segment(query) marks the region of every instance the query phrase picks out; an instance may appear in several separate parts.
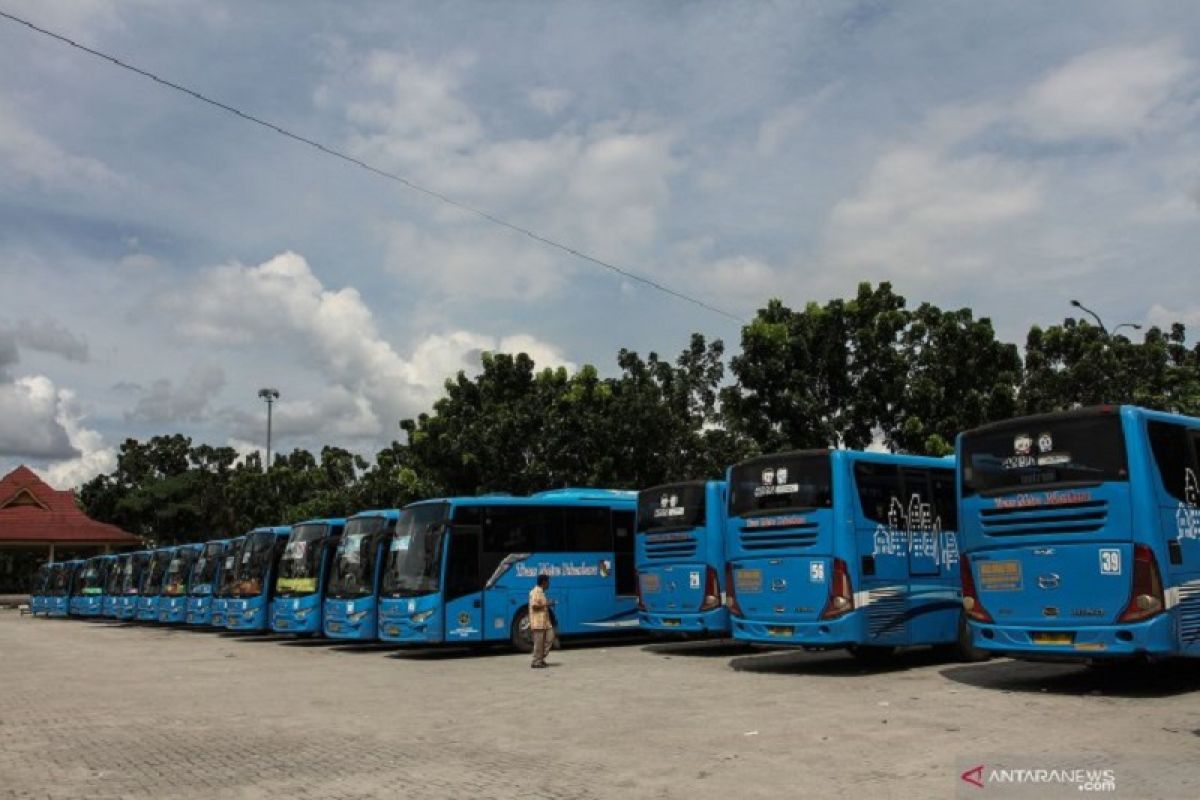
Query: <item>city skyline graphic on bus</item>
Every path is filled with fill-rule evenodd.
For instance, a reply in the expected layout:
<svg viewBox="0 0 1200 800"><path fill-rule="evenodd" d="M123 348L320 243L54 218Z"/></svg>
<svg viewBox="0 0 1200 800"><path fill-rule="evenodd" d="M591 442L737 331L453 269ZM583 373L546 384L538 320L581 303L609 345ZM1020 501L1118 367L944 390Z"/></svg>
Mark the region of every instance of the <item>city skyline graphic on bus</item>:
<svg viewBox="0 0 1200 800"><path fill-rule="evenodd" d="M906 556L912 554L930 559L940 566L952 566L958 563L958 551L956 533L952 531L943 531L940 515L935 514L932 503L922 501L919 494L913 493L906 508L899 498L892 495L887 514L887 524L878 523L873 538L873 556Z"/></svg>
<svg viewBox="0 0 1200 800"><path fill-rule="evenodd" d="M1176 514L1177 530L1179 539L1200 539L1200 482L1195 471L1187 467L1185 471L1185 479L1184 498L1179 504Z"/></svg>

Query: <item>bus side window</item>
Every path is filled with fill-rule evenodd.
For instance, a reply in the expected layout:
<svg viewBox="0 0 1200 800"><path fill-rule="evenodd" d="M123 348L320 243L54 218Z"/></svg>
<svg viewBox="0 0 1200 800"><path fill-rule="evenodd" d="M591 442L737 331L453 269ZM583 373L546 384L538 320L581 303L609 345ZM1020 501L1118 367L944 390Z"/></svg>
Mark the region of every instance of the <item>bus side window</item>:
<svg viewBox="0 0 1200 800"><path fill-rule="evenodd" d="M855 462L854 470L855 482L863 515L866 519L885 525L889 523L889 513L893 499L899 501L905 509L908 505L901 497L901 487L899 470L896 466L863 461Z"/></svg>
<svg viewBox="0 0 1200 800"><path fill-rule="evenodd" d="M941 529L945 531L957 531L958 524L955 473L950 469L934 468L931 472L931 480L934 512L941 521Z"/></svg>
<svg viewBox="0 0 1200 800"><path fill-rule="evenodd" d="M1194 468L1194 463L1188 451L1187 430L1183 425L1150 420L1147 424L1147 434L1162 485L1167 494L1178 500L1186 500L1186 473L1189 468Z"/></svg>
<svg viewBox="0 0 1200 800"><path fill-rule="evenodd" d="M634 595L637 590L637 576L633 556L635 521L636 513L631 511L612 511L612 518L615 585L617 595Z"/></svg>
<svg viewBox="0 0 1200 800"><path fill-rule="evenodd" d="M576 507L565 509L567 534L563 549L569 552L606 552L613 548L613 531L610 520L610 512L608 508L592 508Z"/></svg>
<svg viewBox="0 0 1200 800"><path fill-rule="evenodd" d="M477 532L455 532L451 535L449 558L446 571L445 599L449 601L479 591L482 587L480 572L480 555L479 551L480 539Z"/></svg>

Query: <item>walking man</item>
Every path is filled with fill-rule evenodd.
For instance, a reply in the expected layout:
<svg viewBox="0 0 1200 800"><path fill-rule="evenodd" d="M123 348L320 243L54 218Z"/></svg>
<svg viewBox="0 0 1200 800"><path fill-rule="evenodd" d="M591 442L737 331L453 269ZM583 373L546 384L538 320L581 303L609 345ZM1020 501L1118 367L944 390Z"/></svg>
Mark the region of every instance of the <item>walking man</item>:
<svg viewBox="0 0 1200 800"><path fill-rule="evenodd" d="M542 574L537 577L536 583L530 592L528 601L530 625L533 641L532 668L545 668L547 664L545 659L552 645L554 635L549 610L551 603L547 598L545 593L551 581L548 575Z"/></svg>

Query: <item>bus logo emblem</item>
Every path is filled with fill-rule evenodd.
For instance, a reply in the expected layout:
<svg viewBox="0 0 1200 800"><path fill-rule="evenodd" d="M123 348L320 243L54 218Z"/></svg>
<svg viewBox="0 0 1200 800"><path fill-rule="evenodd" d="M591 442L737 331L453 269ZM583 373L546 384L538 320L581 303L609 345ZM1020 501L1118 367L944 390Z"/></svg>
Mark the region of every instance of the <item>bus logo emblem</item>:
<svg viewBox="0 0 1200 800"><path fill-rule="evenodd" d="M1015 455L1028 455L1032 452L1033 442L1032 437L1024 433L1020 433L1014 439L1013 447Z"/></svg>
<svg viewBox="0 0 1200 800"><path fill-rule="evenodd" d="M1048 590L1056 589L1060 586L1061 580L1060 576L1055 573L1049 573L1038 576L1037 583L1041 589Z"/></svg>
<svg viewBox="0 0 1200 800"><path fill-rule="evenodd" d="M465 626L469 624L470 620L470 615L466 612L461 612L458 616L458 621L461 626Z"/></svg>
<svg viewBox="0 0 1200 800"><path fill-rule="evenodd" d="M785 591L787 587L787 581L782 578L777 578L772 581L772 591L779 592Z"/></svg>
<svg viewBox="0 0 1200 800"><path fill-rule="evenodd" d="M770 468L763 470L761 477L763 485L770 485L774 483L775 475L775 470Z"/></svg>

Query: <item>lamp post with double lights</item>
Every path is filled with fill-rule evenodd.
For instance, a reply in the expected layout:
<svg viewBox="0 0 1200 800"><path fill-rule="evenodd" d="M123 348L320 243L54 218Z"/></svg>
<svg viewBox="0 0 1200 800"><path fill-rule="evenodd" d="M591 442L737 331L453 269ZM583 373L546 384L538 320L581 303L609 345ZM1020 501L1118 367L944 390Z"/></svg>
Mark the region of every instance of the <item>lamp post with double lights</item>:
<svg viewBox="0 0 1200 800"><path fill-rule="evenodd" d="M266 457L266 461L264 467L264 471L269 471L271 460L272 413L274 402L278 400L280 396L280 392L273 388L263 388L258 391L258 397L266 402L268 411L267 422Z"/></svg>

